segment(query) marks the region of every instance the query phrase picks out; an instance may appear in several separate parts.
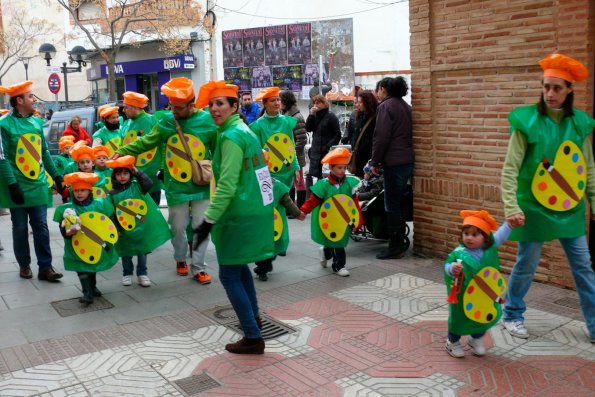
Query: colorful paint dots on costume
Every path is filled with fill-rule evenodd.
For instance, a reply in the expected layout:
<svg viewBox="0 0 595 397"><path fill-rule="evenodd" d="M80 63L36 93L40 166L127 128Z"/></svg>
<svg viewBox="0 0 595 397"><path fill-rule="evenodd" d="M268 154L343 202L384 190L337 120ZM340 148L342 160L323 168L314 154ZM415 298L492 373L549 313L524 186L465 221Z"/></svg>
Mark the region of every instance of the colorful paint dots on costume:
<svg viewBox="0 0 595 397"><path fill-rule="evenodd" d="M148 165L153 159L155 159L158 148L156 147L145 152L140 154L136 157L135 166L141 168ZM123 145L126 145L135 141L138 137L137 131L133 130L129 130L126 134L123 141Z"/></svg>
<svg viewBox="0 0 595 397"><path fill-rule="evenodd" d="M264 146L264 150L269 153L269 170L273 173L277 173L283 170L284 167L290 168L295 158L295 148L292 140L286 133L275 133L269 137Z"/></svg>
<svg viewBox="0 0 595 397"><path fill-rule="evenodd" d="M17 143L16 152L16 162L17 168L22 174L24 176L29 179L35 180L40 176L42 160L41 153L41 137L33 133L22 134Z"/></svg>
<svg viewBox="0 0 595 397"><path fill-rule="evenodd" d="M345 235L350 229L351 226L359 224L360 215L356 205L352 198L344 194L338 194L329 198L322 203L318 220L324 236L331 241L336 242L342 240Z"/></svg>
<svg viewBox="0 0 595 397"><path fill-rule="evenodd" d="M484 267L475 274L468 284L463 296L463 307L466 317L475 322L486 324L496 321L498 317L500 302L506 291L506 284L500 272L493 267Z"/></svg>
<svg viewBox="0 0 595 397"><path fill-rule="evenodd" d="M111 157L120 147L122 143L122 138L118 137L114 137L114 138L109 139L107 143L104 146L108 148L108 157Z"/></svg>
<svg viewBox="0 0 595 397"><path fill-rule="evenodd" d="M582 199L585 193L587 176L585 159L581 150L574 142L566 140L562 143L557 151L553 163L549 158L544 158L537 168L532 181L532 192L535 198L540 204L549 209L556 211L567 211L573 209Z"/></svg>
<svg viewBox="0 0 595 397"><path fill-rule="evenodd" d="M182 182L186 182L192 179L192 167L183 143L177 134L170 137L167 141L165 157L165 162L170 174L175 181ZM204 144L199 138L192 135L184 134L185 139L192 156L193 160L204 160L207 152Z"/></svg>
<svg viewBox="0 0 595 397"><path fill-rule="evenodd" d="M127 199L121 201L116 204L116 216L119 224L127 231L133 230L139 224L136 222L144 222L144 215L146 215L148 206L144 200L140 199Z"/></svg>
<svg viewBox="0 0 595 397"><path fill-rule="evenodd" d="M98 212L87 212L79 215L81 223L81 230L76 233L71 239L72 247L76 255L84 262L90 264L97 264L101 258L103 251L107 247L107 243L115 244L118 239L116 228L110 218Z"/></svg>
<svg viewBox="0 0 595 397"><path fill-rule="evenodd" d="M278 241L281 237L283 233L284 226L283 222L283 218L277 208L274 208L274 241Z"/></svg>

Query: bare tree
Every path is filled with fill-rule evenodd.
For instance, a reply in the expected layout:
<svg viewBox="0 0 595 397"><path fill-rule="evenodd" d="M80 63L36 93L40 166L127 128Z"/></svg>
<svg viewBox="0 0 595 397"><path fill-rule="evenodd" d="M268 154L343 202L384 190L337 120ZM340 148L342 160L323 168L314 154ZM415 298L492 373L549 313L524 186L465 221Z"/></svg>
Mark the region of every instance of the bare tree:
<svg viewBox="0 0 595 397"><path fill-rule="evenodd" d="M159 50L168 55L172 55L186 53L189 49L190 39L180 33L180 28L189 26L194 27L198 26L202 18L201 6L197 0L56 0L61 6L69 12L72 23L80 29L107 65L108 77L108 90L110 100L116 101L115 71L114 66L116 57L123 45L128 44L138 46L144 41L155 40L161 42Z"/></svg>

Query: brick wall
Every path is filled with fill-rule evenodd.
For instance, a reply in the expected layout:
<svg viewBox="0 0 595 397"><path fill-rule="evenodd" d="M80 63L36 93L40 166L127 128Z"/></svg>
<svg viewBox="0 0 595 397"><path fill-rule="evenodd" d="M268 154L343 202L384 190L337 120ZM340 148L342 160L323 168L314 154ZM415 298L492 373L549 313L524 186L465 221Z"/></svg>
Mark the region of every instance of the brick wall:
<svg viewBox="0 0 595 397"><path fill-rule="evenodd" d="M500 223L504 218L500 195L500 175L509 137L508 114L515 107L538 102L542 73L536 61L555 51L580 59L590 70L588 82L576 83L574 105L592 114L594 93L594 73L595 2L587 0L548 1L544 0L473 1L461 0L410 0L412 97L416 159L414 178L414 203L415 253L444 258L458 243L460 220L458 214L461 209L485 208L492 212ZM535 279L571 287L572 281L565 257L558 242L545 244L539 271ZM516 253L516 243L507 243L500 251L503 268L507 272L513 264Z"/></svg>

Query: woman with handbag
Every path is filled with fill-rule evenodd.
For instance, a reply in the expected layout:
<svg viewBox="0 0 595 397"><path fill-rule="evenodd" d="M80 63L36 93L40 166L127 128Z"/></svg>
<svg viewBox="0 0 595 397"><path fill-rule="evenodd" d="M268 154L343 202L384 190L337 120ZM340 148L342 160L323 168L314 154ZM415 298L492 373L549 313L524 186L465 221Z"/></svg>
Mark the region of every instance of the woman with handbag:
<svg viewBox="0 0 595 397"><path fill-rule="evenodd" d="M252 274L247 264L274 257L273 198L273 190L272 181L264 154L258 138L242 120L238 114L237 86L227 84L223 81L210 81L201 87L196 106L201 108L208 105L212 118L217 127L216 145L213 155L213 169L216 188L205 214L204 221L194 231L194 246L199 245L207 238L210 232L216 251L221 282L240 322L244 337L238 341L224 346L227 351L238 354L263 354L265 346L260 330L262 326Z"/></svg>
<svg viewBox="0 0 595 397"><path fill-rule="evenodd" d="M355 125L353 130L353 134L346 138L350 139L346 142L352 146L352 156L348 168L349 172L361 178L364 178L364 167L372 155L373 137L376 124L376 112L378 105L377 97L370 91L366 91L360 90L358 94L357 111L355 117Z"/></svg>

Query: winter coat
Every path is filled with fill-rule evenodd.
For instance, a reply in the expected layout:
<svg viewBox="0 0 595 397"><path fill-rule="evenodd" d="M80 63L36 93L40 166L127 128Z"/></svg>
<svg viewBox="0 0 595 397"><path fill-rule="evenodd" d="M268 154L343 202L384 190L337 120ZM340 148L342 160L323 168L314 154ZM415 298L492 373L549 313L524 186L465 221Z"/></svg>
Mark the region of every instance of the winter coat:
<svg viewBox="0 0 595 397"><path fill-rule="evenodd" d="M410 164L414 164L414 157L412 133L412 124L411 107L401 98L391 97L387 97L378 106L373 142L372 165L377 166L394 166Z"/></svg>
<svg viewBox="0 0 595 397"><path fill-rule="evenodd" d="M76 131L72 128L70 124L68 124L62 134L62 136L73 136L75 139L75 143L82 140L86 142L89 147L92 143L92 140L90 135L87 132L82 126L79 126L78 131Z"/></svg>
<svg viewBox="0 0 595 397"><path fill-rule="evenodd" d="M310 161L309 175L319 178L321 177L321 160L328 152L331 147L339 143L341 136L340 124L337 116L327 109L321 109L314 114L309 115L306 122L306 131L313 131L312 140L312 144L309 150L308 154Z"/></svg>
<svg viewBox="0 0 595 397"><path fill-rule="evenodd" d="M372 115L371 121L366 125L368 121L364 112L359 112L355 121L354 133L349 143L352 146L353 156L355 156L355 162L356 170L355 175L359 177L363 177L364 173L363 169L367 162L371 159L375 126L376 126L376 114ZM359 138L359 144L356 146ZM361 133L362 135L360 140Z"/></svg>
<svg viewBox="0 0 595 397"><path fill-rule="evenodd" d="M284 115L293 117L298 120L296 125L293 131L294 135L295 149L299 164L302 169L305 165L305 151L304 151L307 140L306 124L303 116L300 112L296 105L294 105L283 113Z"/></svg>

